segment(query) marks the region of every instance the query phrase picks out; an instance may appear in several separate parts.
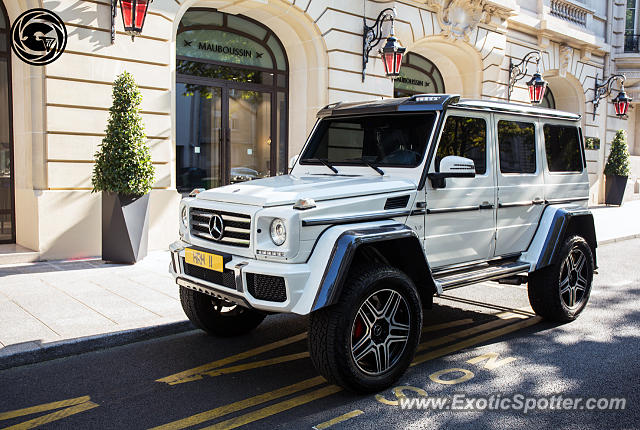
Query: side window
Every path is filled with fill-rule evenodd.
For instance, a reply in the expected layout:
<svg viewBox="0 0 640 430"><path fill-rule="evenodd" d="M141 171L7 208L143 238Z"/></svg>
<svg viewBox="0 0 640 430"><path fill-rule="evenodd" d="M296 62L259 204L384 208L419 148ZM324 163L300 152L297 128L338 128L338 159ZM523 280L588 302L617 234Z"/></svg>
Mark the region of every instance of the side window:
<svg viewBox="0 0 640 430"><path fill-rule="evenodd" d="M582 172L582 164L580 146L580 141L577 127L569 126L545 124L544 129L545 148L548 167L550 172Z"/></svg>
<svg viewBox="0 0 640 430"><path fill-rule="evenodd" d="M534 123L502 120L498 122L498 136L500 167L501 173L536 173L535 137L535 128Z"/></svg>
<svg viewBox="0 0 640 430"><path fill-rule="evenodd" d="M435 170L439 172L440 162L444 157L452 155L464 157L474 160L476 174L486 174L486 122L483 118L479 118L456 116L449 116L446 121L442 134L436 155L435 164Z"/></svg>

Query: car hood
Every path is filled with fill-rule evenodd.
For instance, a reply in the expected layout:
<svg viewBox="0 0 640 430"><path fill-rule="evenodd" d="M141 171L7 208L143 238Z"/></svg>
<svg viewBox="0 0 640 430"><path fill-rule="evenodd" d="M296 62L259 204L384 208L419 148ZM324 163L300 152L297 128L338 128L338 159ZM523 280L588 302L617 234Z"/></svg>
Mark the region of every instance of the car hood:
<svg viewBox="0 0 640 430"><path fill-rule="evenodd" d="M346 176L326 176L322 175L297 177L292 175L283 175L229 185L202 192L197 195L197 199L235 203L266 207L294 204L299 198L309 198L319 201L330 199L337 199L417 189L416 184L406 179L394 179L387 177L360 176L356 177Z"/></svg>

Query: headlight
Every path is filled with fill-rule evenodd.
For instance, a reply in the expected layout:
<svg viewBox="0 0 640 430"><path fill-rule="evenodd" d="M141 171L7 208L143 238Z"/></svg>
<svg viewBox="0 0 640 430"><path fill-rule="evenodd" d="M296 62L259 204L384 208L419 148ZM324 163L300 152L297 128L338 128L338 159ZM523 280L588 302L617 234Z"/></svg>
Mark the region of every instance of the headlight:
<svg viewBox="0 0 640 430"><path fill-rule="evenodd" d="M189 225L189 219L188 208L189 207L185 206L182 208L181 215L181 221L184 228L188 229Z"/></svg>
<svg viewBox="0 0 640 430"><path fill-rule="evenodd" d="M286 229L284 221L279 218L275 218L271 223L270 229L271 237L274 244L278 246L282 245L286 239Z"/></svg>

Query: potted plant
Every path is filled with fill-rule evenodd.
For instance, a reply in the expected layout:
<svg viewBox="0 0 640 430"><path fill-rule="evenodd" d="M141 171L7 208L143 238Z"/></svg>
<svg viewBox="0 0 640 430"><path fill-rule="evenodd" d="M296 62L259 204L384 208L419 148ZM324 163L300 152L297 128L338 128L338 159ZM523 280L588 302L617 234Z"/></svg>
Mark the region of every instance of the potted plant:
<svg viewBox="0 0 640 430"><path fill-rule="evenodd" d="M621 206L630 170L630 157L627 142L626 131L621 129L617 131L615 138L614 138L604 171L606 177L605 186L605 203L608 205L616 205Z"/></svg>
<svg viewBox="0 0 640 430"><path fill-rule="evenodd" d="M92 176L93 192L102 192L102 258L106 261L126 263L135 263L146 256L148 244L148 217L149 194L154 178L154 169L140 113L141 94L131 74L125 72L117 77L113 85L113 103L109 111L109 117L105 136L95 155L95 163Z"/></svg>

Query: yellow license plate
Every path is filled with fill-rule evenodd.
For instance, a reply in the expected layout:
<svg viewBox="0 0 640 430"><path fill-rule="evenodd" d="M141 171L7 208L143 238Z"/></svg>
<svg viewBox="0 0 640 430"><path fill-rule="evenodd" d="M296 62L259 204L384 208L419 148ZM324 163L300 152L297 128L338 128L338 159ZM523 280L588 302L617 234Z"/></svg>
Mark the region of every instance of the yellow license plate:
<svg viewBox="0 0 640 430"><path fill-rule="evenodd" d="M220 272L223 272L224 268L223 256L218 255L197 250L188 248L185 248L185 262L189 264Z"/></svg>

